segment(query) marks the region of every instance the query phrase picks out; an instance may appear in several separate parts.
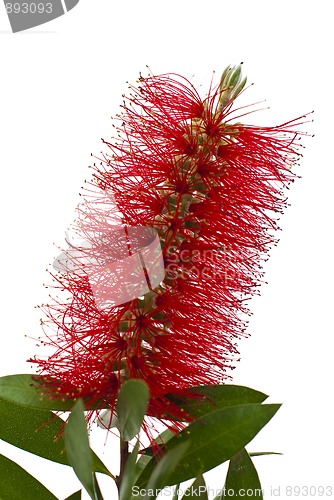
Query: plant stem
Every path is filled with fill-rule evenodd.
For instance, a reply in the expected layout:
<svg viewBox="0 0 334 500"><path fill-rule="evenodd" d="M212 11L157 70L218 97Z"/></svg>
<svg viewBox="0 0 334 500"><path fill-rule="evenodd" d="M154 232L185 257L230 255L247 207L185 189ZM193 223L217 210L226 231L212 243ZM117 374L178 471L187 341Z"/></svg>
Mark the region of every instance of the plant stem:
<svg viewBox="0 0 334 500"><path fill-rule="evenodd" d="M129 455L128 442L123 440L120 436L120 472L116 479L116 482L118 490L118 494L120 495L120 489L122 482L126 465Z"/></svg>

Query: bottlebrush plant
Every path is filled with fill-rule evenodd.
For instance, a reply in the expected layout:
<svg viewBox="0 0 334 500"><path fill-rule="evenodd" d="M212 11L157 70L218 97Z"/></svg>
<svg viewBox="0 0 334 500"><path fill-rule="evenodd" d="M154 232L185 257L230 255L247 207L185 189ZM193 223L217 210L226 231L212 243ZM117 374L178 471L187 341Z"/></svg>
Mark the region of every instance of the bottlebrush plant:
<svg viewBox="0 0 334 500"><path fill-rule="evenodd" d="M194 478L193 490L184 490L182 499L200 495L208 499L203 473L225 461L230 460L226 481L215 500L226 497L226 488L236 492L241 486L261 490L260 482L250 456L244 447L274 415L280 405L261 405L267 396L249 388L229 385L230 372L238 358L237 342L245 333L248 298L257 293L263 278L262 265L276 241L277 216L286 206L286 188L295 178L292 168L299 158L300 134L295 129L305 121L305 116L278 126L262 127L242 124L240 120L250 112L248 107L236 107L235 102L246 86L239 67L229 67L223 72L219 85L210 87L204 100L189 81L179 75L141 76L124 101L116 123L116 138L104 142L106 152L96 159L91 177L82 193L83 201L77 209L77 217L66 236L66 246L56 260L51 275L57 293L49 303L42 306L44 335L40 340L47 355L29 360L38 366L39 374L2 377L0 384L0 393L6 411L14 405L17 414L23 412L30 431L39 429L34 441L26 439L20 425L15 436L0 436L15 445L49 459L72 466L92 499L103 498L96 479L96 471L108 474L115 480L120 499L157 498L161 489ZM120 472L114 477L89 448L86 425L97 419L107 429L115 428L120 437ZM39 483L32 482L30 487L36 498L56 498ZM67 425L53 411L71 411ZM161 421L167 428L160 436L155 431L155 421ZM145 448L141 430L147 435L150 445ZM78 492L69 498L82 498ZM26 472L15 471L18 478Z"/></svg>

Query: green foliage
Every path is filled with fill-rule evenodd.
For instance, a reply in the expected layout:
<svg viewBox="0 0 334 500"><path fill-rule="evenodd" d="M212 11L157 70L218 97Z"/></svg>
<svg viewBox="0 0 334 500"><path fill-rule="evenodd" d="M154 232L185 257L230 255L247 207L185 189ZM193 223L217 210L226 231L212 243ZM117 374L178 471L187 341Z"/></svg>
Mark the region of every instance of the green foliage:
<svg viewBox="0 0 334 500"><path fill-rule="evenodd" d="M0 378L0 397L23 405L39 409L43 409L61 411L70 411L74 404L74 400L51 399L45 392L45 389L41 383L42 377L25 374L18 374L16 375L11 375Z"/></svg>
<svg viewBox="0 0 334 500"><path fill-rule="evenodd" d="M139 446L139 442L138 440L135 446L127 461L124 473L122 482L120 486L120 500L128 500L131 496L131 492L136 478L137 470L136 462L137 460Z"/></svg>
<svg viewBox="0 0 334 500"><path fill-rule="evenodd" d="M70 465L67 456L63 434L65 422L50 411L31 408L0 398L0 439L1 439L17 447L46 459L65 465ZM110 473L100 459L93 452L93 463L94 471L110 475Z"/></svg>
<svg viewBox="0 0 334 500"><path fill-rule="evenodd" d="M147 465L149 461L150 461L152 457L149 455L143 454L143 451L141 451L141 454L138 460L136 465L137 475L139 476L142 471ZM153 457L153 454L152 455Z"/></svg>
<svg viewBox="0 0 334 500"><path fill-rule="evenodd" d="M73 408L66 427L65 436L65 443L69 461L75 472L78 478L90 496L94 500L98 500L102 499L93 470L93 460L88 438L86 422L84 414L84 405L81 399L78 400Z"/></svg>
<svg viewBox="0 0 334 500"><path fill-rule="evenodd" d="M155 498L164 487L178 484L173 499L178 500L177 490L181 481L196 478L183 497L208 499L205 482L202 474L226 461L230 461L225 487L236 492L233 498L239 498L237 492L243 489L260 491L261 485L251 457L274 452L261 452L248 454L244 448L277 411L280 405L261 405L267 395L246 387L227 385L196 387L189 390L189 397L171 395L167 397L184 411L186 421L190 414L195 419L184 430L176 434L167 429L158 436L156 440L164 454L158 462L151 447L142 450L138 460L139 440L129 455L119 488L120 500L136 499L134 492L140 488L142 499ZM0 378L0 438L15 446L49 460L71 466L92 500L104 500L94 472L102 472L117 480L90 448L84 411L84 400L50 400L42 392L41 378L24 375L14 375ZM119 431L124 442L129 441L139 434L148 407L149 391L146 382L135 379L123 383L116 407ZM53 494L21 467L5 457L0 456L1 473L0 480L0 500L25 500L29 497L43 500L56 499ZM50 410L62 410L71 411L67 424ZM81 490L69 496L66 500L81 500ZM223 500L224 494L217 496L215 500Z"/></svg>
<svg viewBox="0 0 334 500"><path fill-rule="evenodd" d="M247 495L252 496L260 500L263 500L261 485L256 469L249 455L245 449L242 449L238 454L231 459L226 479L225 488L226 491L233 491L233 498L240 499L245 497L245 492L253 492L253 495Z"/></svg>
<svg viewBox="0 0 334 500"><path fill-rule="evenodd" d="M157 436L155 440L157 445L161 446L162 449L164 449L169 440L173 438L173 437L177 434L169 429L167 429ZM154 452L152 447L151 446L142 450L141 452L144 456L148 456L150 457L154 456Z"/></svg>
<svg viewBox="0 0 334 500"><path fill-rule="evenodd" d="M133 379L124 383L118 397L118 401L116 407L119 425L119 428L121 436L124 441L130 441L135 435L139 433L143 420L147 410L149 398L149 390L147 384L141 380Z"/></svg>
<svg viewBox="0 0 334 500"><path fill-rule="evenodd" d="M254 403L262 403L268 396L263 393L247 387L232 385L217 385L213 386L205 386L195 387L189 390L189 394L193 397L177 397L173 395L169 395L169 399L173 400L181 408L186 412L197 418L217 410L232 406ZM166 428L156 439L156 444L163 446L176 434ZM153 456L153 450L151 446L141 451L146 455Z"/></svg>
<svg viewBox="0 0 334 500"><path fill-rule="evenodd" d="M199 473L203 473L230 459L246 445L276 413L280 405L247 404L224 408L205 415L191 424L168 442L168 449L172 450L181 444L187 444L187 449L182 460L167 484L172 485L196 477ZM156 459L152 458L139 477L136 484L142 487L146 486L156 464Z"/></svg>
<svg viewBox="0 0 334 500"><path fill-rule="evenodd" d="M272 455L282 455L282 453L278 452L250 452L249 455L251 457L261 456Z"/></svg>
<svg viewBox="0 0 334 500"><path fill-rule="evenodd" d="M156 498L157 494L153 494L154 492L158 492L166 486L171 484L175 484L174 477L177 469L180 465L181 460L184 456L190 443L181 443L170 451L167 452L159 462L154 465L150 471L150 475L147 484L138 485L138 481L136 486L140 488L143 492L140 497L143 500L148 498L151 499ZM149 461L148 468L151 463Z"/></svg>
<svg viewBox="0 0 334 500"><path fill-rule="evenodd" d="M83 492L80 490L76 492L71 495L64 500L81 500L82 496L81 493Z"/></svg>
<svg viewBox="0 0 334 500"><path fill-rule="evenodd" d="M1 500L26 500L31 497L35 500L57 500L57 498L41 483L16 463L4 456L0 454L0 469L1 473L0 490L0 496Z"/></svg>
<svg viewBox="0 0 334 500"><path fill-rule="evenodd" d="M169 395L169 399L178 404L183 409L194 417L198 417L229 406L233 406L241 404L254 403L262 403L268 396L263 393L247 387L234 385L215 385L213 386L206 386L194 387L188 391L191 397L184 397Z"/></svg>
<svg viewBox="0 0 334 500"><path fill-rule="evenodd" d="M40 409L58 411L70 411L78 398L61 398L51 397L47 392L45 383L43 384L44 377L36 375L24 374L17 374L1 377L0 378L0 398L6 399L10 401L30 407ZM85 401L85 406L87 410L94 409L103 409L108 407L105 402L97 402L92 405Z"/></svg>
<svg viewBox="0 0 334 500"><path fill-rule="evenodd" d="M192 499L196 499L208 500L207 489L207 487L204 478L200 473L193 483L186 491L183 497L182 496L182 500Z"/></svg>

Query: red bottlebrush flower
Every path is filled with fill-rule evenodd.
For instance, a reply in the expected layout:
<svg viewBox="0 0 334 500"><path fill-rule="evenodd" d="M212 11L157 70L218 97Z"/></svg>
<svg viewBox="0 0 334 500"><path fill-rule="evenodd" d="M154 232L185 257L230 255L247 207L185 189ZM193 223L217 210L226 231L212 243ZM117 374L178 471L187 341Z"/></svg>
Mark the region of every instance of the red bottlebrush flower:
<svg viewBox="0 0 334 500"><path fill-rule="evenodd" d="M125 379L142 378L150 386L150 413L159 417L179 418L179 408L165 396L169 393L178 393L197 385L218 383L226 380L238 352L236 342L244 334L245 322L242 318L248 312L244 302L257 291L262 278L262 263L269 249L276 242L273 232L276 228L275 214L282 211L286 204L284 189L294 178L291 168L299 157L296 127L300 122L300 118L280 126L263 128L236 123L238 110L233 111L234 101L245 85L239 68L227 68L218 86L202 99L189 81L176 75L150 76L139 80L138 85L124 102L117 139L105 143L109 150L94 167L94 174L86 193L86 202L78 210L78 218L72 229L85 243L71 244L64 257L67 263L62 272L52 274L57 286L68 294L68 300L55 299L43 308L48 318L42 323L52 329L44 331L51 354L47 359L33 359L47 379L50 394L63 398L81 395L90 403L114 408L118 392ZM106 289L114 286L115 276L121 279L127 291L135 286L143 269L134 267L129 271L127 258L133 257L134 231L138 227L155 229L161 245L165 276L153 287L147 266L144 270L149 290L136 296L101 307L95 291L101 287L100 299L106 299ZM116 286L117 294L125 292Z"/></svg>

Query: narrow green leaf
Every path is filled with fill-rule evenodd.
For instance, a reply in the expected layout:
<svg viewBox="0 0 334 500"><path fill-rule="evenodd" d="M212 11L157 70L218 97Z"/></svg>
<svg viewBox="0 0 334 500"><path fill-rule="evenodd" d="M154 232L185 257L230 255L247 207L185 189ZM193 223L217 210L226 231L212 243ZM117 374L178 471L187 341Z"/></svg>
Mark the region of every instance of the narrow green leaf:
<svg viewBox="0 0 334 500"><path fill-rule="evenodd" d="M203 500L208 500L208 497L206 484L203 475L200 474L195 480L191 486L187 489L183 497L182 496L182 500L199 498Z"/></svg>
<svg viewBox="0 0 334 500"><path fill-rule="evenodd" d="M76 492L71 495L64 500L81 500L82 496L81 493L82 495L82 490L80 490Z"/></svg>
<svg viewBox="0 0 334 500"><path fill-rule="evenodd" d="M164 450L166 444L167 444L170 439L176 436L176 433L168 429L167 429L160 434L159 434L155 440L157 444L161 446ZM144 455L149 456L153 456L154 454L153 449L151 446L141 450L141 454Z"/></svg>
<svg viewBox="0 0 334 500"><path fill-rule="evenodd" d="M68 459L65 448L65 444L63 436L64 421L50 411L31 408L0 398L0 439L1 439L17 447L46 459L65 465L69 465ZM104 473L110 475L109 471L99 458L93 452L93 463L94 471Z"/></svg>
<svg viewBox="0 0 334 500"><path fill-rule="evenodd" d="M121 436L124 441L130 441L135 435L139 433L143 420L147 410L149 398L149 390L147 385L143 380L135 379L125 381L119 394L116 408Z"/></svg>
<svg viewBox="0 0 334 500"><path fill-rule="evenodd" d="M203 473L230 459L246 445L276 413L280 406L276 404L267 405L255 404L245 404L226 408L207 414L191 424L168 442L168 449L173 450L178 444L189 443L188 449L173 475L173 483L167 484L175 484L196 477L199 472ZM147 484L152 473L156 462L155 457L153 457L140 475L136 484L142 487Z"/></svg>
<svg viewBox="0 0 334 500"><path fill-rule="evenodd" d="M139 444L138 440L132 452L129 456L126 465L120 489L120 500L130 500L132 492L132 488L134 484L136 476L136 462L138 454Z"/></svg>
<svg viewBox="0 0 334 500"><path fill-rule="evenodd" d="M95 453L93 450L91 450L93 462L93 471L96 472L102 473L107 475L114 479L114 478L113 474L112 474L101 460Z"/></svg>
<svg viewBox="0 0 334 500"><path fill-rule="evenodd" d="M277 452L249 452L249 456L252 457L260 456L271 455L283 455L283 453Z"/></svg>
<svg viewBox="0 0 334 500"><path fill-rule="evenodd" d="M104 500L98 483L97 478L95 473L93 473L93 478L94 486L95 496L96 500Z"/></svg>
<svg viewBox="0 0 334 500"><path fill-rule="evenodd" d="M153 467L146 488L140 489L141 499L148 499L157 498L158 492L166 486L170 484L172 485L176 483L173 479L176 470L181 460L189 447L189 443L182 443L174 448L174 449L166 453L162 459ZM133 492L135 497L136 490L136 486L134 486Z"/></svg>
<svg viewBox="0 0 334 500"><path fill-rule="evenodd" d="M96 500L97 496L96 497L93 470L93 462L87 431L86 422L84 414L84 405L81 399L78 400L73 408L65 430L65 444L70 464L73 468L78 478L92 499Z"/></svg>
<svg viewBox="0 0 334 500"><path fill-rule="evenodd" d="M138 460L136 465L137 473L137 477L141 474L142 470L146 467L148 463L151 459L151 456L147 455L141 455Z"/></svg>
<svg viewBox="0 0 334 500"><path fill-rule="evenodd" d="M249 455L245 449L242 449L239 453L230 460L230 462L225 485L225 496L229 497L233 496L234 499L245 499L245 494L247 491L247 495L258 499L263 500L262 490L258 474L254 465Z"/></svg>
<svg viewBox="0 0 334 500"><path fill-rule="evenodd" d="M262 403L268 396L263 393L247 387L234 385L217 385L213 386L201 386L188 389L189 397L170 394L166 396L172 401L177 404L187 412L195 417L199 417L217 410L230 406L234 406L243 404Z"/></svg>
<svg viewBox="0 0 334 500"><path fill-rule="evenodd" d="M41 483L16 463L4 456L0 454L0 468L1 472L0 495L1 500L26 500L31 497L35 500L57 500L57 498Z"/></svg>

